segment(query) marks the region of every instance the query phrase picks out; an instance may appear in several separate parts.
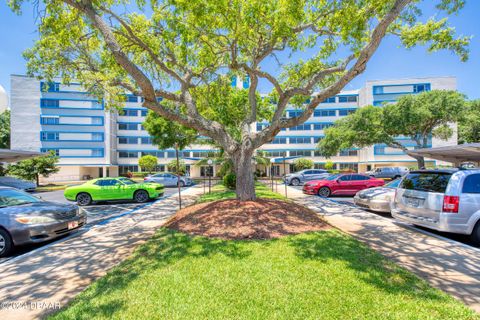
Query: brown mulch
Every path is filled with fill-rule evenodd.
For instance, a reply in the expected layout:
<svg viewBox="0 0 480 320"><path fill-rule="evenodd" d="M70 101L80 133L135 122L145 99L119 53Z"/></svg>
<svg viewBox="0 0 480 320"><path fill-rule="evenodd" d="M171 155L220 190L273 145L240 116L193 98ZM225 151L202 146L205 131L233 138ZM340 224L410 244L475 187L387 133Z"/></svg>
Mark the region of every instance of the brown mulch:
<svg viewBox="0 0 480 320"><path fill-rule="evenodd" d="M190 234L223 239L268 239L312 231L325 230L331 228L328 224L312 211L295 203L276 200L260 199L256 201L241 202L237 200L223 200L193 205L179 211L165 224L169 228Z"/></svg>

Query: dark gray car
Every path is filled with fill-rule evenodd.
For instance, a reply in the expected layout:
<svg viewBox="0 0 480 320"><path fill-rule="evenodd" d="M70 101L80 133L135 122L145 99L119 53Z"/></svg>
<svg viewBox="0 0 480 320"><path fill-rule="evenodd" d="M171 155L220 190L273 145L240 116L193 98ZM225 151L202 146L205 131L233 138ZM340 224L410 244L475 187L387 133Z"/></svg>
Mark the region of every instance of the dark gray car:
<svg viewBox="0 0 480 320"><path fill-rule="evenodd" d="M71 204L63 204L52 202L48 202L17 189L6 187L0 187L0 257L9 254L15 246L32 243L37 243L53 239L69 233L82 227L86 222L86 215L79 210L78 206Z"/></svg>
<svg viewBox="0 0 480 320"><path fill-rule="evenodd" d="M404 167L379 167L381 168L377 168L373 171L368 173L368 175L369 175L376 178L387 179L396 179L400 178L406 174L408 173L408 168Z"/></svg>
<svg viewBox="0 0 480 320"><path fill-rule="evenodd" d="M288 174L285 176L284 181L287 185L292 185L297 186L304 183L308 181L324 179L330 175L327 170L319 169L307 169L305 170L299 171L294 173Z"/></svg>

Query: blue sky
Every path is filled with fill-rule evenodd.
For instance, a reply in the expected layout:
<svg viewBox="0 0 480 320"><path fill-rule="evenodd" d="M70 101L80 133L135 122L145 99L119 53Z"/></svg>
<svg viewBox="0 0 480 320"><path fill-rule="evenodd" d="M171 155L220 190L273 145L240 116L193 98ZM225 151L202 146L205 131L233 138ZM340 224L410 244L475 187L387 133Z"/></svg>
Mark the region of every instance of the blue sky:
<svg viewBox="0 0 480 320"><path fill-rule="evenodd" d="M470 50L470 58L468 62L462 63L456 56L449 52L443 51L429 54L422 46L409 50L400 47L398 39L393 38L386 38L375 55L369 63L365 72L347 85L346 90L361 88L366 80L437 76L457 76L458 90L464 93L471 99L480 99L480 20L478 14L480 10L480 0L467 0L467 4L458 16L451 16L450 21L451 25L455 26L459 34L468 35L473 35ZM25 62L22 56L22 52L32 45L37 36L35 29L35 16L32 8L26 6L22 16L14 15L7 6L5 1L0 0L0 83L9 93L10 89L10 74L25 74ZM432 16L436 12L427 6L424 10L425 16Z"/></svg>

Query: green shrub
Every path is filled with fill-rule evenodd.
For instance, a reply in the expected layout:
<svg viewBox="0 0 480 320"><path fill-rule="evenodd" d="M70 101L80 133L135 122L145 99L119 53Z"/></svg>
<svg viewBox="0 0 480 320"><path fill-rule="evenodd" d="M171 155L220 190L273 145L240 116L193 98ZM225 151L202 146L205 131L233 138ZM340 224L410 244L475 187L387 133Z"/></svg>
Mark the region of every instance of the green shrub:
<svg viewBox="0 0 480 320"><path fill-rule="evenodd" d="M223 178L223 182L224 186L228 188L228 189L235 190L236 186L236 175L233 173L227 173Z"/></svg>

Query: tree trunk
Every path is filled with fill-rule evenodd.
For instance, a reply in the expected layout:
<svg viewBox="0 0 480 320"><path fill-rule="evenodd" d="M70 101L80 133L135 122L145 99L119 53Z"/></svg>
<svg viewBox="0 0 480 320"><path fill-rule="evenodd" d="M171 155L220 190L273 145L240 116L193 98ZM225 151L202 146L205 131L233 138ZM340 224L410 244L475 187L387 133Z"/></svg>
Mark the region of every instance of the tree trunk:
<svg viewBox="0 0 480 320"><path fill-rule="evenodd" d="M411 156L416 159L418 167L418 169L425 169L425 161L424 157L418 156Z"/></svg>
<svg viewBox="0 0 480 320"><path fill-rule="evenodd" d="M36 184L37 188L39 185L39 174L37 174L35 176Z"/></svg>
<svg viewBox="0 0 480 320"><path fill-rule="evenodd" d="M243 201L248 201L256 199L255 190L255 186L252 159L254 149L241 146L240 150L235 153L232 157L233 163L236 176L236 195L238 200Z"/></svg>

